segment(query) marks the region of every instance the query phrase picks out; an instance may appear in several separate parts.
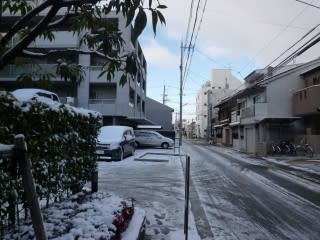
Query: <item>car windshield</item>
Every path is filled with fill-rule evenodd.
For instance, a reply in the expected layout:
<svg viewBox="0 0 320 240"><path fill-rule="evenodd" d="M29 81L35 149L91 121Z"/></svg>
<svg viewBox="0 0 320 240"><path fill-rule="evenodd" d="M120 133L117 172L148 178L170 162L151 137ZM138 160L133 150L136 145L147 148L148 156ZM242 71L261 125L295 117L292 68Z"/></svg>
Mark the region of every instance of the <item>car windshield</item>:
<svg viewBox="0 0 320 240"><path fill-rule="evenodd" d="M98 140L101 141L106 140L106 139L110 141L120 141L123 139L123 135L124 131L128 128L125 128L121 126L107 126L100 128L100 131L98 136Z"/></svg>

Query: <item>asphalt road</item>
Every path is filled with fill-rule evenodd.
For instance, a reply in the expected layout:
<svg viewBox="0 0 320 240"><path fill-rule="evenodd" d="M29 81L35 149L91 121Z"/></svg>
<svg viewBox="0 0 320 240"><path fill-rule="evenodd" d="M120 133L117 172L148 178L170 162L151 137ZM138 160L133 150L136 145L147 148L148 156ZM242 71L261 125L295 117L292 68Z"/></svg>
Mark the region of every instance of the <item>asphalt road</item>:
<svg viewBox="0 0 320 240"><path fill-rule="evenodd" d="M309 174L299 170L277 165L264 160L251 157L218 147L208 145L201 141L185 141L182 147L183 151L189 154L191 158L191 205L197 228L201 239L246 240L278 239L303 240L320 240L320 182L316 174Z"/></svg>

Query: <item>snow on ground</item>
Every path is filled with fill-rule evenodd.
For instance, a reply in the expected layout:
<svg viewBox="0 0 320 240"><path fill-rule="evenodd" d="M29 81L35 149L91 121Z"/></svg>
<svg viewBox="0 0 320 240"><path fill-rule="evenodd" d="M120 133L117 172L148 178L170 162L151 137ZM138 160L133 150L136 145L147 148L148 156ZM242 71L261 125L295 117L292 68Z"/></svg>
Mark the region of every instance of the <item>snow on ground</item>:
<svg viewBox="0 0 320 240"><path fill-rule="evenodd" d="M43 210L43 217L48 238L57 240L92 239L110 239L112 232L110 229L115 229L114 225L112 224L115 213L121 211L122 207L121 202L124 200L114 195L103 193L95 193L95 194L87 196L83 202L77 200L82 199L83 195L79 194L74 196L70 199L61 203L54 204L48 208ZM35 239L34 232L32 228L31 221L23 225L22 225L13 233L5 235L3 239L5 240L14 239ZM133 224L128 229L128 230L123 238L125 240L135 239L127 236L131 236L137 237L140 229L141 223L145 214L143 210L136 207L134 216L132 219ZM129 205L132 203L128 202L126 203Z"/></svg>
<svg viewBox="0 0 320 240"><path fill-rule="evenodd" d="M146 235L148 239L181 240L185 238L183 228L184 230L184 177L180 157L161 155L157 156L149 153L174 153L173 149L158 149L149 148L145 149L139 149L135 151L135 156L126 158L118 162L98 162L99 172L99 191L103 191L117 195L123 198L135 198L137 207L138 206L146 211ZM189 239L195 240L200 239L197 233L192 213L189 210Z"/></svg>
<svg viewBox="0 0 320 240"><path fill-rule="evenodd" d="M133 198L136 200L134 215L126 232L122 234L122 239L127 240L135 240L140 230L141 224L146 215L146 235L151 239L156 235L156 239L173 240L185 239L184 230L184 177L180 157L175 157L168 155L159 155L158 159L153 153L152 157L155 161L142 161L143 157L151 153L159 152L164 153L173 153L173 149L146 149L136 151L134 156L125 159L121 161L111 162L98 162L99 170L99 192L93 195L92 199L82 204L77 203L77 201L69 200L52 206L44 210L43 214L45 222L45 226L49 239L63 240L84 239L110 239L110 232L107 230L114 228L112 224L115 212L121 209L121 201ZM14 233L4 236L4 240L13 239L34 239L34 233L30 222L20 226ZM189 239L196 240L200 239L197 233L192 213L189 210ZM134 160L141 157L139 162ZM162 162L156 161L160 158Z"/></svg>

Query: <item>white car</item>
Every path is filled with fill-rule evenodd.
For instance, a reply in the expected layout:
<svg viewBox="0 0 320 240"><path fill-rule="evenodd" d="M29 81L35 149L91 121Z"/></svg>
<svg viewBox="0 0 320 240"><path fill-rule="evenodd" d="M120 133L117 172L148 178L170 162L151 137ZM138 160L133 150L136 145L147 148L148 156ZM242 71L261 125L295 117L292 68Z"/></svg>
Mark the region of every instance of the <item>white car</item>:
<svg viewBox="0 0 320 240"><path fill-rule="evenodd" d="M54 93L46 90L33 88L26 88L22 89L19 89L12 91L13 96L20 101L27 101L33 99L35 99L41 102L55 102L60 103L60 100L57 94Z"/></svg>
<svg viewBox="0 0 320 240"><path fill-rule="evenodd" d="M142 146L151 147L157 147L168 148L173 146L174 142L172 139L166 137L155 131L149 130L135 130L134 132L135 136L135 140L137 148L138 147Z"/></svg>
<svg viewBox="0 0 320 240"><path fill-rule="evenodd" d="M132 128L127 126L116 126L105 126L100 128L98 135L98 140L96 148L96 153L101 160L105 159L122 160L125 156L134 155L135 149L135 138L134 133Z"/></svg>

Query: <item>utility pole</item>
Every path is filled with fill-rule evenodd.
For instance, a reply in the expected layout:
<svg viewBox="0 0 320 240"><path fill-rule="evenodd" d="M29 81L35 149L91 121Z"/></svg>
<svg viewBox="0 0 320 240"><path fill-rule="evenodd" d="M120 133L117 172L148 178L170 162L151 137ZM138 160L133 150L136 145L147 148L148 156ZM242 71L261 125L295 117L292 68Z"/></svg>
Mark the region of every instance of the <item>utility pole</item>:
<svg viewBox="0 0 320 240"><path fill-rule="evenodd" d="M164 83L163 96L163 102L164 106L167 100L166 97L167 97L165 84Z"/></svg>
<svg viewBox="0 0 320 240"><path fill-rule="evenodd" d="M180 119L179 136L179 146L183 145L182 144L182 107L183 85L183 51L185 49L189 49L187 50L193 49L193 46L189 45L190 46L184 46L182 40L181 42L181 51L180 68Z"/></svg>
<svg viewBox="0 0 320 240"><path fill-rule="evenodd" d="M181 50L180 67L180 114L179 131L179 146L183 145L182 144L182 95L183 75L183 43L181 40Z"/></svg>

